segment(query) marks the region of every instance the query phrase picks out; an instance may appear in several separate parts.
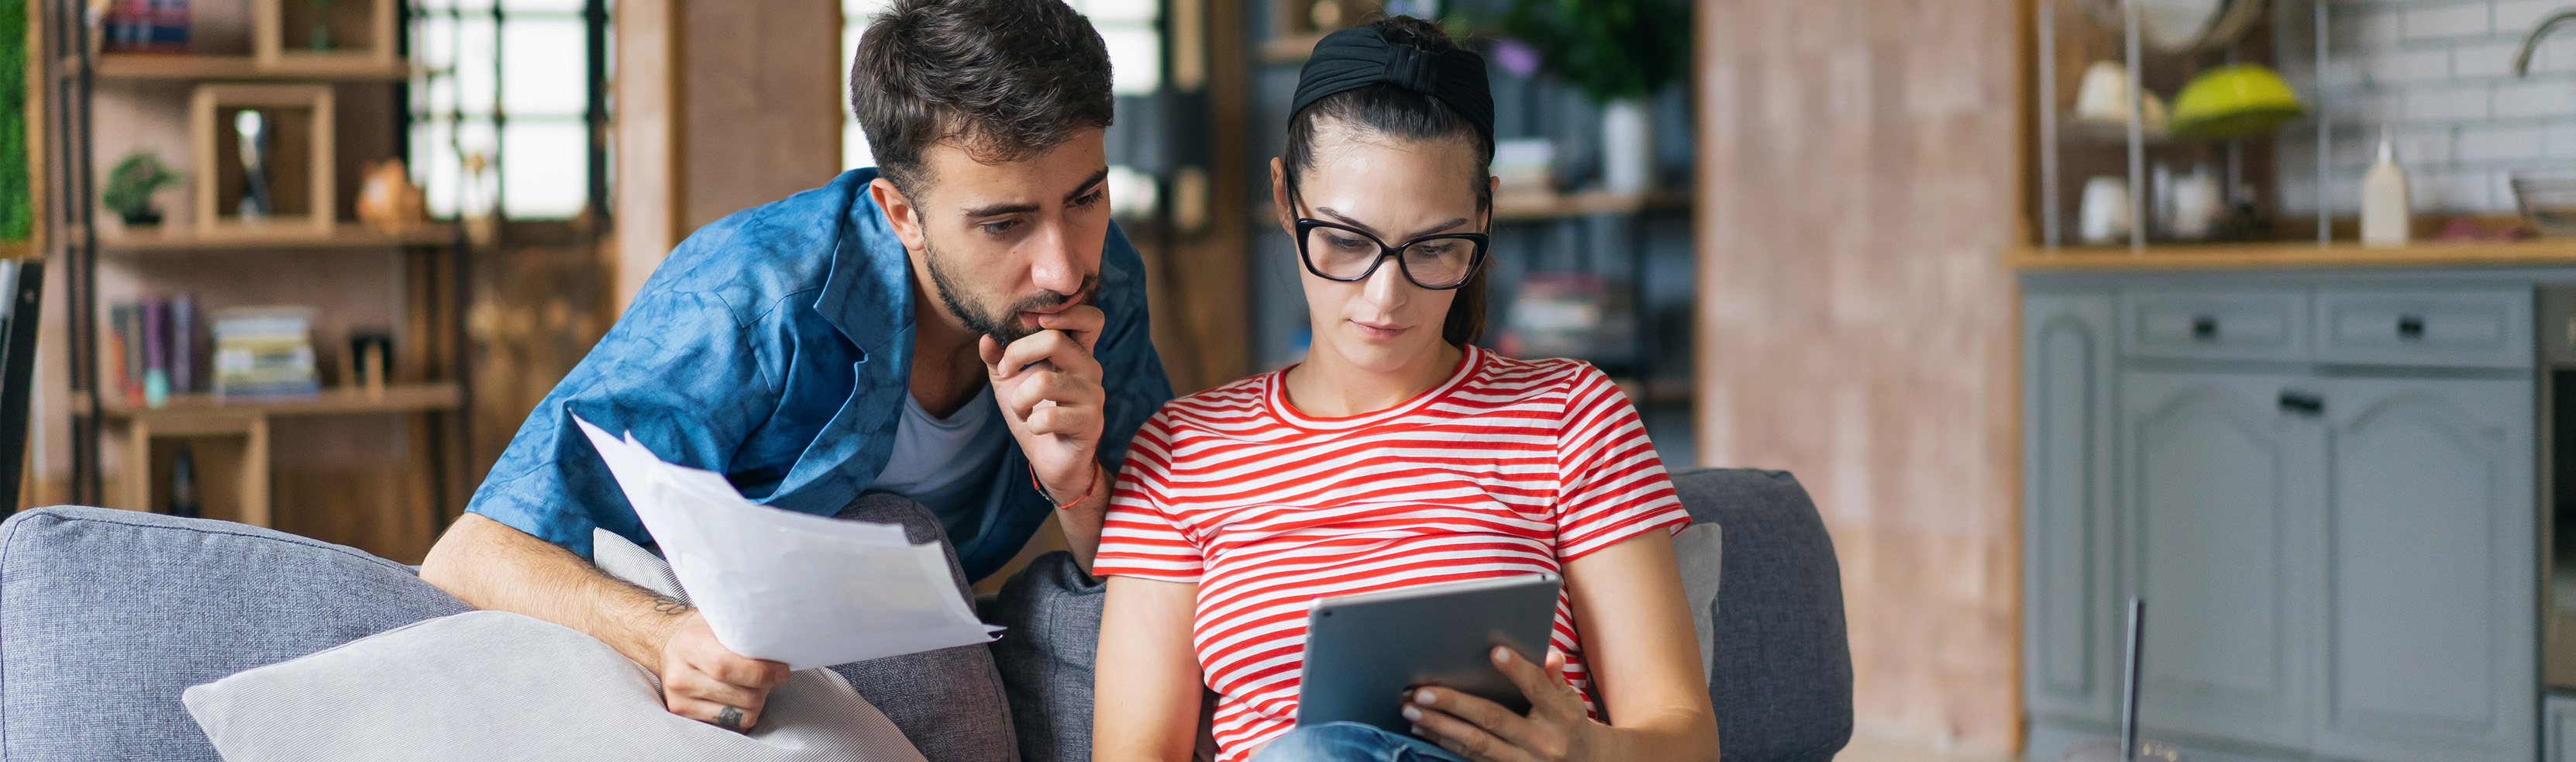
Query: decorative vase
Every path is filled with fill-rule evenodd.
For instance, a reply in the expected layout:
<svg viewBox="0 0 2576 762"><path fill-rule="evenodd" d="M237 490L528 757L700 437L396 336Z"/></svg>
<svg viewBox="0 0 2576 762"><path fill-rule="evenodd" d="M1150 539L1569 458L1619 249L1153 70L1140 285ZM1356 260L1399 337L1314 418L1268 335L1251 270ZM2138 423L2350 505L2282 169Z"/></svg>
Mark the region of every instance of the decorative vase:
<svg viewBox="0 0 2576 762"><path fill-rule="evenodd" d="M1603 106L1601 142L1604 190L1614 193L1644 193L1653 186L1654 162L1653 124L1647 105L1642 99L1627 98L1611 101Z"/></svg>

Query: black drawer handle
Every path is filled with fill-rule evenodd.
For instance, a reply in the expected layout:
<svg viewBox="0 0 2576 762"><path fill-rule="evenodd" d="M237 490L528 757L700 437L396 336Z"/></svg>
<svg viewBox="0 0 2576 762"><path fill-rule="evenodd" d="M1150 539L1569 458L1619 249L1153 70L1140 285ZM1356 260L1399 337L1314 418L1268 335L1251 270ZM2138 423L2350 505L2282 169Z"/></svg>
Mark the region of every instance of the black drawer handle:
<svg viewBox="0 0 2576 762"><path fill-rule="evenodd" d="M2423 338L2425 328L2423 319L2420 315L2406 314L2398 318L2396 328L2398 336L2404 340L2415 341Z"/></svg>
<svg viewBox="0 0 2576 762"><path fill-rule="evenodd" d="M2214 316L2206 315L2197 315L2192 318L2191 331L2194 339L2200 341L2211 341L2217 338L2219 331L2218 321Z"/></svg>
<svg viewBox="0 0 2576 762"><path fill-rule="evenodd" d="M2314 393L2291 389L2285 389L2279 393L2278 406L2282 411L2311 417L2321 415L2324 407L2324 401L2321 396Z"/></svg>

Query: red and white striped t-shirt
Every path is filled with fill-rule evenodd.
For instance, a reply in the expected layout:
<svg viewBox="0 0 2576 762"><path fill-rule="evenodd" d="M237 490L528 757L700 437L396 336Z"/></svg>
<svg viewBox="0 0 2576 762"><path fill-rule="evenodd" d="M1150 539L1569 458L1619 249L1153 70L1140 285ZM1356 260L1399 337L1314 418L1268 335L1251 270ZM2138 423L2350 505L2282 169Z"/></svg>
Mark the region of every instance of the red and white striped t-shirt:
<svg viewBox="0 0 2576 762"><path fill-rule="evenodd" d="M1252 377L1167 403L1136 435L1108 511L1093 573L1197 583L1193 644L1208 686L1221 695L1212 724L1223 762L1242 762L1256 746L1294 727L1307 608L1317 598L1435 583L1562 571L1563 562L1655 530L1676 531L1690 523L1632 405L1602 373L1588 364L1565 360L1519 361L1472 348L1447 382L1388 410L1345 418L1318 418L1298 413L1284 397L1284 371ZM1560 595L1550 644L1568 654L1567 677L1591 701L1590 684L1567 599Z"/></svg>

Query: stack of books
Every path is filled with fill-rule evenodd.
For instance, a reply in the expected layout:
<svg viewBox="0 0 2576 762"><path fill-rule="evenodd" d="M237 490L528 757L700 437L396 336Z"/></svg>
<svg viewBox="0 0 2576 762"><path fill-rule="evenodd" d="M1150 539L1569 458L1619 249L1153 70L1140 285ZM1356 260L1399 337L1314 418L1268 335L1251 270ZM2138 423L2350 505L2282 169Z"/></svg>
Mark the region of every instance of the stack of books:
<svg viewBox="0 0 2576 762"><path fill-rule="evenodd" d="M183 293L172 297L117 304L111 307L111 329L104 355L107 382L131 405L161 408L170 395L209 391L201 317L194 296Z"/></svg>
<svg viewBox="0 0 2576 762"><path fill-rule="evenodd" d="M213 333L215 347L214 390L219 398L250 396L310 395L320 392L314 348L310 336L313 309L295 306L237 307L216 312Z"/></svg>
<svg viewBox="0 0 2576 762"><path fill-rule="evenodd" d="M112 0L105 2L96 1L89 3L93 13L104 10L100 43L106 52L184 54L189 52L190 34L190 0Z"/></svg>

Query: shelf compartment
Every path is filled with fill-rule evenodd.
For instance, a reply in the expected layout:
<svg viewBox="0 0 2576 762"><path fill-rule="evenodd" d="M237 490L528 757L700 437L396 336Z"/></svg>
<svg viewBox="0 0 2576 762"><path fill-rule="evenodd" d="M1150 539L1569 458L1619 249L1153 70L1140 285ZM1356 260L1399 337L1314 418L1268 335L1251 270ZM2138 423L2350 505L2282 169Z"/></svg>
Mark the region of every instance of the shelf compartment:
<svg viewBox="0 0 2576 762"><path fill-rule="evenodd" d="M328 85L296 84L199 84L191 95L189 119L195 158L196 226L205 231L239 228L267 229L300 223L323 235L335 228L336 208L335 91ZM264 145L260 147L269 207L256 220L234 213L227 202L239 202L251 191L236 116L253 112L263 114Z"/></svg>

